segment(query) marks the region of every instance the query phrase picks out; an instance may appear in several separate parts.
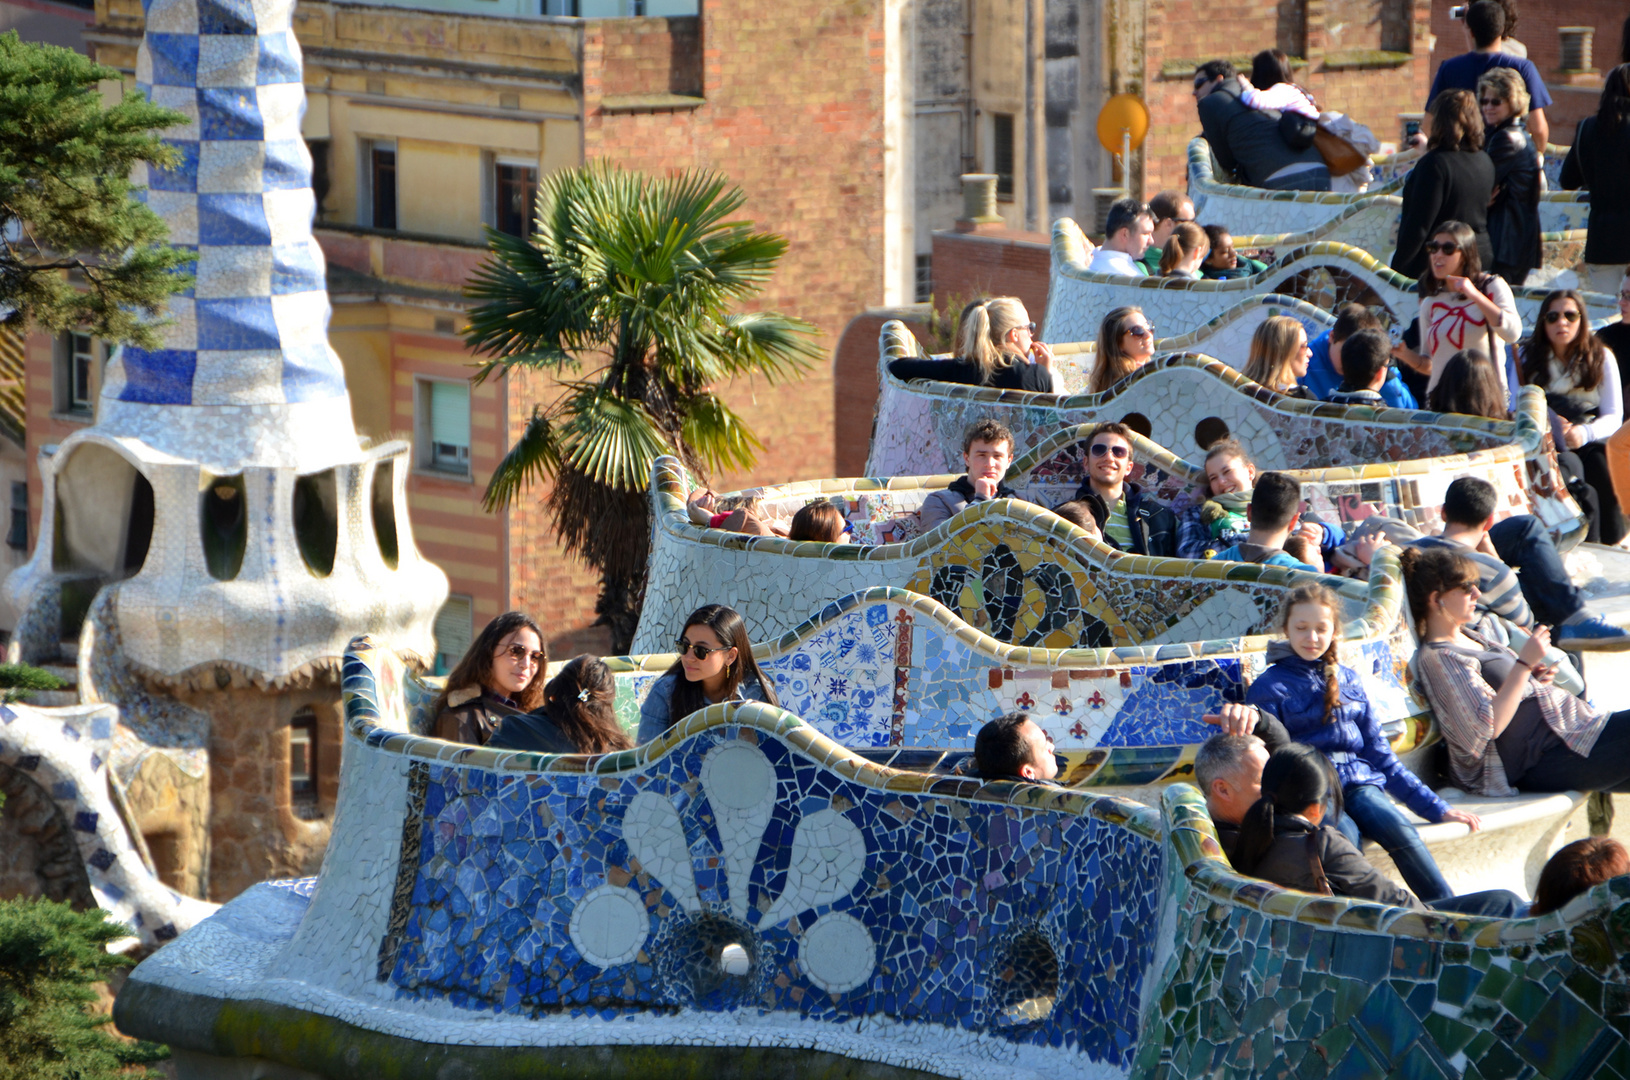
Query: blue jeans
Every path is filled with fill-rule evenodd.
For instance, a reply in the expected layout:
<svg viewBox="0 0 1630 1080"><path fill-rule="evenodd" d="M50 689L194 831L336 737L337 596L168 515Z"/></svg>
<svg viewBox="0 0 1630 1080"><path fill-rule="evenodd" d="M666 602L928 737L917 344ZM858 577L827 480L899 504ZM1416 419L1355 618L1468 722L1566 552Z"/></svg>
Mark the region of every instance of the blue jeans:
<svg viewBox="0 0 1630 1080"><path fill-rule="evenodd" d="M1266 190L1290 190L1329 191L1331 186L1331 175L1327 167L1320 165L1309 169L1301 170L1283 177L1265 179L1260 186Z"/></svg>
<svg viewBox="0 0 1630 1080"><path fill-rule="evenodd" d="M1354 784L1343 789L1345 812L1337 821L1337 828L1358 848L1361 836L1369 837L1389 853L1410 890L1425 904L1450 899L1454 894L1414 827L1382 788L1365 784Z"/></svg>
<svg viewBox="0 0 1630 1080"><path fill-rule="evenodd" d="M1579 591L1568 576L1562 560L1548 532L1538 518L1531 515L1517 515L1498 522L1489 530L1489 537L1500 559L1515 570L1524 597L1539 623L1550 625L1560 624L1586 606Z"/></svg>
<svg viewBox="0 0 1630 1080"><path fill-rule="evenodd" d="M1506 890L1490 890L1450 898L1430 903L1429 907L1436 911L1466 915L1499 918L1516 918L1523 914L1528 906L1516 895Z"/></svg>

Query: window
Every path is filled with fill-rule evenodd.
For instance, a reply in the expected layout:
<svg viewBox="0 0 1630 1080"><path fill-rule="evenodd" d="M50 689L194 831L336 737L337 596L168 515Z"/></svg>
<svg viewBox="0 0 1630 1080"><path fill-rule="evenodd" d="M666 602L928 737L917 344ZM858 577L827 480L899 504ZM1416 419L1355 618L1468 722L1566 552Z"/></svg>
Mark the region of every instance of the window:
<svg viewBox="0 0 1630 1080"><path fill-rule="evenodd" d="M494 226L498 231L522 238L529 236L532 229L538 172L535 165L497 161L493 167L494 189Z"/></svg>
<svg viewBox="0 0 1630 1080"><path fill-rule="evenodd" d="M933 288L931 266L931 254L918 254L915 258L915 300L919 303L931 300Z"/></svg>
<svg viewBox="0 0 1630 1080"><path fill-rule="evenodd" d="M322 220L324 213L324 204L328 196L330 184L330 163L329 159L330 139L306 139L306 144L312 160L312 187L314 194L317 220Z"/></svg>
<svg viewBox="0 0 1630 1080"><path fill-rule="evenodd" d="M438 613L433 629L436 645L435 667L433 674L446 675L457 665L469 648L473 636L472 623L472 598L461 596L450 596Z"/></svg>
<svg viewBox="0 0 1630 1080"><path fill-rule="evenodd" d="M993 114L993 162L991 171L997 175L997 192L999 197L1004 196L1010 201L1014 193L1014 118L1012 114Z"/></svg>
<svg viewBox="0 0 1630 1080"><path fill-rule="evenodd" d="M364 179L359 218L363 222L375 228L395 230L397 226L397 168L396 145L393 140L362 140L362 167L358 174Z"/></svg>
<svg viewBox="0 0 1630 1080"><path fill-rule="evenodd" d="M417 386L419 425L419 463L421 468L465 476L469 475L470 417L470 395L468 383L419 380Z"/></svg>
<svg viewBox="0 0 1630 1080"><path fill-rule="evenodd" d="M102 343L90 335L68 331L60 340L55 393L56 412L89 418L94 414L96 385L106 353Z"/></svg>
<svg viewBox="0 0 1630 1080"><path fill-rule="evenodd" d="M317 798L318 754L317 719L314 709L308 706L301 709L291 718L289 742L290 750L289 780L291 804L296 817L309 820L318 816Z"/></svg>
<svg viewBox="0 0 1630 1080"><path fill-rule="evenodd" d="M28 483L13 481L11 485L10 522L7 543L12 549L25 550L28 544Z"/></svg>
<svg viewBox="0 0 1630 1080"><path fill-rule="evenodd" d="M699 11L698 0L543 0L541 13L547 16L564 16L588 18L630 16L674 16L697 15Z"/></svg>

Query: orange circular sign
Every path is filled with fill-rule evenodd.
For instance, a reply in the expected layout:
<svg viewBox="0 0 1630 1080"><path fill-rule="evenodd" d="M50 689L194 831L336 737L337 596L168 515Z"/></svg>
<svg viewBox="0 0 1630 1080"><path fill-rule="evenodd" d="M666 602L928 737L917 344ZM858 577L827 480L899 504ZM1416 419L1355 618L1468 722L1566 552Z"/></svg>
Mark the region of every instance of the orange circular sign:
<svg viewBox="0 0 1630 1080"><path fill-rule="evenodd" d="M1135 95L1123 93L1111 97L1102 108L1097 118L1097 132L1100 143L1110 154L1119 154L1122 148L1123 132L1129 132L1132 150L1139 148L1147 134L1149 126L1149 113L1141 99Z"/></svg>

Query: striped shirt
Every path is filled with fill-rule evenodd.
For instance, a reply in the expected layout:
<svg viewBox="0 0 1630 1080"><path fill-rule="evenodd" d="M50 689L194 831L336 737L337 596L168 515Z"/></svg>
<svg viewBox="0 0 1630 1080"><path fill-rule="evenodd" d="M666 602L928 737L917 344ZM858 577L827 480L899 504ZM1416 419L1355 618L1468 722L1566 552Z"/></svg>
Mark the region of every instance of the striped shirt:
<svg viewBox="0 0 1630 1080"><path fill-rule="evenodd" d="M1127 502L1124 496L1110 508L1103 530L1114 546L1121 551L1129 551L1132 547L1132 536L1128 518Z"/></svg>
<svg viewBox="0 0 1630 1080"><path fill-rule="evenodd" d="M1518 793L1509 782L1495 742L1493 704L1497 689L1483 678L1481 665L1475 657L1457 649L1423 644L1414 659L1417 677L1449 747L1450 775L1455 784L1472 793L1492 797L1511 796ZM1586 701L1553 685L1544 685L1528 680L1523 699L1536 698L1545 724L1576 754L1588 757L1610 714L1594 712ZM1462 630L1465 637L1486 649L1516 655L1503 645L1490 642L1470 630Z"/></svg>
<svg viewBox="0 0 1630 1080"><path fill-rule="evenodd" d="M1530 629L1536 621L1523 596L1516 574L1501 560L1464 544L1437 536L1428 536L1411 542L1411 546L1421 549L1445 549L1469 556L1478 567L1480 596L1478 600L1478 610L1496 615L1524 629Z"/></svg>

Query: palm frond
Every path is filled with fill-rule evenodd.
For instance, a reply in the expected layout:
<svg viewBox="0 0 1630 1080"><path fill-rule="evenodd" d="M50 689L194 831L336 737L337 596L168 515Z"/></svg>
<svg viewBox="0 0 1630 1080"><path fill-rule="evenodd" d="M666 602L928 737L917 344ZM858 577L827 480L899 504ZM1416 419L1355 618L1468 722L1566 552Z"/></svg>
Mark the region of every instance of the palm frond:
<svg viewBox="0 0 1630 1080"><path fill-rule="evenodd" d="M622 490L643 490L649 483L651 467L657 457L672 450L664 431L639 403L619 396L607 384L574 384L571 395L557 406L563 417L559 433L562 460L591 481Z"/></svg>
<svg viewBox="0 0 1630 1080"><path fill-rule="evenodd" d="M540 407L535 407L526 428L495 469L483 496L483 506L488 513L507 508L521 490L533 482L545 482L559 474L561 467L559 435L548 414Z"/></svg>
<svg viewBox="0 0 1630 1080"><path fill-rule="evenodd" d="M762 445L733 410L711 392L702 392L686 401L681 436L688 449L699 458L710 472L730 471L750 467Z"/></svg>

